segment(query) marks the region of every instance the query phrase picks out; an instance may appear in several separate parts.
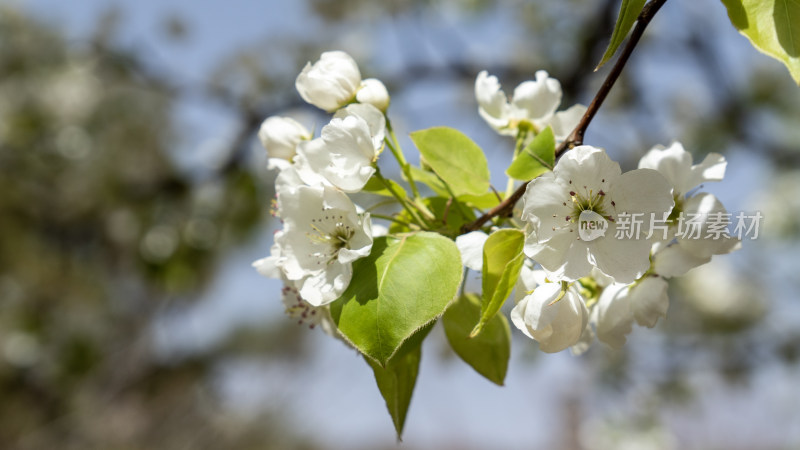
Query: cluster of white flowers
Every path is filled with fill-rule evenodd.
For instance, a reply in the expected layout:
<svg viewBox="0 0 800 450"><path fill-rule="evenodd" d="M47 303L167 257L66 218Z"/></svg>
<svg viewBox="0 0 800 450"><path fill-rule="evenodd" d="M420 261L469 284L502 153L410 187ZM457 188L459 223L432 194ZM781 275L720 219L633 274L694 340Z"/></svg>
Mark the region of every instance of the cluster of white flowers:
<svg viewBox="0 0 800 450"><path fill-rule="evenodd" d="M519 275L511 321L527 336L539 342L541 350L554 353L570 347L575 354L586 350L595 338L615 348L623 345L634 323L651 328L668 312L667 280L708 262L715 256L739 249L740 240L721 232L711 218L729 215L719 200L711 194L697 192L700 183L722 180L727 165L723 156L711 153L699 164L693 165L691 155L677 142L666 148L653 148L639 161L639 168L624 173L604 150L583 144L566 152L553 169L527 184L520 218L525 224L525 253L529 259ZM334 115L316 138L302 124L289 117L270 117L263 122L258 135L269 155L269 166L280 171L275 183L277 213L284 227L276 233L270 256L253 263L261 274L284 281L283 295L287 313L300 322L333 330L326 305L340 297L351 282L353 262L370 254L374 237L385 232L373 230L370 214L361 212L347 195L361 191L376 171L376 163L386 141L389 95L379 79L363 79L355 61L344 52L325 52L315 64L308 63L296 79L296 88L304 100ZM557 113L562 97L560 83L543 71L517 86L509 101L496 79L483 71L476 78L475 89L480 114L499 134L516 136L519 145L549 126L559 142L565 140L587 109L580 104ZM476 231L456 238L465 267L481 272L486 232ZM684 216L700 217L694 236L680 231ZM642 217L641 227L627 228L625 218ZM663 233L651 233L655 221Z"/></svg>
<svg viewBox="0 0 800 450"><path fill-rule="evenodd" d="M726 214L725 208L717 198L707 193L695 193L696 187L704 182L722 180L727 163L721 155L710 153L701 164L693 165L691 155L677 142L666 148L653 148L641 159L638 169L622 173L619 164L611 160L604 150L588 146L579 146L566 153L551 172L545 173L528 184L523 200L522 220L526 222L525 254L541 269L523 266L516 288L515 306L511 313L512 323L529 337L539 342L541 351L556 352L569 348L576 354L586 350L595 337L612 347L619 348L624 344L634 322L641 326L654 327L660 317L665 317L669 304L667 294L668 278L678 276L710 261L712 256L732 252L740 247L739 239L724 236L713 240L705 233L708 223L699 224L699 239L690 239L678 232L680 214L694 214L706 220L717 213ZM481 230L458 236L457 241L465 267L478 271L482 269L482 248L488 236ZM637 213L643 217L663 217L667 227L666 233L646 233L647 227L634 230L621 240L616 232L618 217ZM587 233L586 224L598 224L597 233Z"/></svg>
<svg viewBox="0 0 800 450"><path fill-rule="evenodd" d="M557 352L570 347L575 354L586 350L595 336L610 347L619 348L624 344L634 322L641 326L654 327L660 317L665 317L669 304L667 294L668 278L681 275L710 261L713 255L728 253L741 247L737 238L712 239L708 238L688 239L676 234L680 213L700 213L700 217L708 217L709 213L726 212L720 201L711 194L693 192L702 182L722 180L727 162L720 154L709 154L701 164L692 165L692 156L677 142L666 148L653 148L641 160L637 169L622 174L618 164L610 159L604 150L587 146L577 147L565 154L553 170L530 183L524 196L523 220L527 222L525 253L542 267L540 271L523 270L520 277L524 282L517 287L531 293L520 297L511 314L512 322L528 336L538 341L543 352ZM664 216L669 227L666 235L655 234L647 238L640 235L618 240L614 232L619 214L643 213L643 217ZM603 220L605 234L585 236L582 224Z"/></svg>
<svg viewBox="0 0 800 450"><path fill-rule="evenodd" d="M370 254L373 241L372 225L369 213L362 213L347 194L359 192L375 172L375 163L383 148L386 124L384 113L389 104L389 96L383 84L377 79L362 80L360 72L354 60L343 51L324 52L318 62L307 64L296 80L296 88L305 101L334 115L316 139L302 124L289 117L269 117L263 123L257 135L269 155L269 167L280 170L275 183L277 214L284 227L276 233L270 256L254 262L254 266L263 275L284 281L283 300L288 315L313 327L319 323L329 333L333 328L326 305L338 298L349 285L352 277L352 262Z"/></svg>

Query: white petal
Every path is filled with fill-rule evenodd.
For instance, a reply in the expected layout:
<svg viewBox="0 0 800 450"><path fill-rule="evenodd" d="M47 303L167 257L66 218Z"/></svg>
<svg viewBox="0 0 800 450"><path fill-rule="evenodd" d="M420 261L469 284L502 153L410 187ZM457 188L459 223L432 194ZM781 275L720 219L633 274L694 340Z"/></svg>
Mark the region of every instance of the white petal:
<svg viewBox="0 0 800 450"><path fill-rule="evenodd" d="M539 240L547 240L557 233L562 233L566 229L575 228L573 223L568 220L573 211L573 203L569 194L570 188L563 180L556 178L553 172L547 172L529 183L523 196L523 206L522 219L536 223Z"/></svg>
<svg viewBox="0 0 800 450"><path fill-rule="evenodd" d="M726 237L722 235L709 234L709 227L713 221L724 219L727 212L723 205L714 195L707 193L702 193L688 199L684 204L684 216L688 219L694 214L701 216L699 239L692 231L686 235L678 237L678 241L684 249L699 258L706 258L713 255L726 254L738 249L741 245L740 240L734 237ZM690 228L691 225L684 225Z"/></svg>
<svg viewBox="0 0 800 450"><path fill-rule="evenodd" d="M253 262L252 266L262 275L269 278L274 278L279 279L284 275L280 269L276 264L279 259L277 256L271 256L269 257L263 258Z"/></svg>
<svg viewBox="0 0 800 450"><path fill-rule="evenodd" d="M483 255L483 247L489 236L482 231L478 230L458 236L455 242L461 254L462 264L470 269L478 272L482 271Z"/></svg>
<svg viewBox="0 0 800 450"><path fill-rule="evenodd" d="M492 128L499 130L508 126L508 113L509 107L506 95L501 89L497 77L488 75L487 71L483 71L478 74L475 84L475 94L479 107L479 114Z"/></svg>
<svg viewBox="0 0 800 450"><path fill-rule="evenodd" d="M663 175L654 169L636 169L623 174L612 184L610 197L616 203L616 213L644 213L643 218L647 226L650 222L651 214L656 214L656 218L661 218L663 214L672 210L674 203L671 186ZM648 227L643 226L642 231L646 236Z"/></svg>
<svg viewBox="0 0 800 450"><path fill-rule="evenodd" d="M616 239L615 224L611 224L606 236L597 239L589 243L590 253L597 267L604 273L614 278L615 281L623 283L631 283L643 274L650 266L649 258L651 243L644 239Z"/></svg>
<svg viewBox="0 0 800 450"><path fill-rule="evenodd" d="M613 348L619 349L625 344L627 335L631 332L634 319L628 295L628 286L623 284L615 284L604 289L593 312L594 318L596 325L598 339Z"/></svg>
<svg viewBox="0 0 800 450"><path fill-rule="evenodd" d="M294 162L293 166L296 176L305 184L311 186L321 186L326 185L331 186L331 183L318 170L321 165L318 161L313 167L308 157L311 156L315 161L327 153L326 149L326 145L322 137L308 141L304 141L299 144L297 149L297 153L294 158ZM277 179L276 181L276 191L277 189Z"/></svg>
<svg viewBox="0 0 800 450"><path fill-rule="evenodd" d="M571 189L577 191L585 186L595 192L602 188L608 192L605 186L613 185L614 181L620 176L621 172L619 164L611 159L604 150L586 145L573 148L563 156L555 166L554 171L556 177L572 185Z"/></svg>
<svg viewBox="0 0 800 450"><path fill-rule="evenodd" d="M518 112L513 113L515 118L524 119L535 121L547 120L556 110L560 103L562 95L560 84L556 79L549 77L546 71L541 70L536 73L536 81L526 81L517 86L514 92L512 100L512 108Z"/></svg>
<svg viewBox="0 0 800 450"><path fill-rule="evenodd" d="M665 279L655 276L649 276L638 283L629 289L630 304L637 324L651 328L655 326L659 317L666 317L669 304L667 293L668 284Z"/></svg>
<svg viewBox="0 0 800 450"><path fill-rule="evenodd" d="M535 231L531 230L528 234L525 241L524 250L526 255L540 264L549 271L555 271L565 264L567 251L574 240L575 240L574 233L560 233L555 235L549 240L540 242Z"/></svg>
<svg viewBox="0 0 800 450"><path fill-rule="evenodd" d="M576 104L566 110L558 112L554 115L546 125L550 125L553 131L556 141L560 142L566 139L573 130L576 127L587 110L586 106L580 104Z"/></svg>
<svg viewBox="0 0 800 450"><path fill-rule="evenodd" d="M363 104L370 104L381 111L385 112L388 108L390 101L390 96L384 84L379 79L370 78L362 81L361 86L356 95L357 101Z"/></svg>
<svg viewBox="0 0 800 450"><path fill-rule="evenodd" d="M341 264L334 261L325 271L313 274L297 282L298 283L300 296L313 306L320 306L328 304L334 301L342 295L348 286L352 278L352 266L349 264Z"/></svg>
<svg viewBox="0 0 800 450"><path fill-rule="evenodd" d="M725 157L717 153L709 153L701 163L693 166L687 179L686 186L687 191L705 182L714 181L721 181L724 177L726 170L727 163Z"/></svg>
<svg viewBox="0 0 800 450"><path fill-rule="evenodd" d="M677 142L673 142L669 147L665 148L658 146L654 147L644 156L640 159L638 167L656 170L664 176L670 184L677 192L682 195L686 194L691 187L687 189L685 188L692 166L692 156L683 147L681 143Z"/></svg>
<svg viewBox="0 0 800 450"><path fill-rule="evenodd" d="M654 272L663 277L668 278L684 275L691 269L698 267L711 261L711 256L705 257L699 257L687 251L680 243L675 243L660 250L653 255L653 262Z"/></svg>
<svg viewBox="0 0 800 450"><path fill-rule="evenodd" d="M274 116L266 119L261 125L258 134L258 136L263 146L267 151L270 158L278 158L290 161L296 152L296 148L298 143L303 140L307 140L311 138L311 134L302 124L291 118Z"/></svg>
<svg viewBox="0 0 800 450"><path fill-rule="evenodd" d="M340 249L338 259L340 263L349 263L361 258L368 256L371 252L373 241L373 234L370 214L366 213L360 217L360 224L351 218L348 222L352 228L356 230L353 236L349 240L349 248Z"/></svg>
<svg viewBox="0 0 800 450"><path fill-rule="evenodd" d="M376 152L380 151L383 147L386 127L386 118L382 112L372 105L368 104L351 104L337 111L333 118L342 119L348 116L354 116L362 118L367 124L369 129L369 133L372 139L373 145Z"/></svg>

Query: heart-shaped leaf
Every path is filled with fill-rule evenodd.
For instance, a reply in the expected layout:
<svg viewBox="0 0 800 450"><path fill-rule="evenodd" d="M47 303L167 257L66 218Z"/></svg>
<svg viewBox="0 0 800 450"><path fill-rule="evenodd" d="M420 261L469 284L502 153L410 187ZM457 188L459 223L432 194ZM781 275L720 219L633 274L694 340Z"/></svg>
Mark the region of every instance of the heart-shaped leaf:
<svg viewBox="0 0 800 450"><path fill-rule="evenodd" d="M450 188L454 196L469 195L480 195L486 193L489 188L490 174L486 158L481 148L468 137L459 131L448 127L435 127L411 133L411 138L417 147L423 159L431 168Z"/></svg>
<svg viewBox="0 0 800 450"><path fill-rule="evenodd" d="M422 232L397 238L385 237L376 238L370 255L353 263L353 280L341 297L331 304L331 315L339 330L347 340L363 354L381 366L385 366L404 342L416 332L439 317L456 295L462 276L462 270L460 254L454 242L436 233Z"/></svg>
<svg viewBox="0 0 800 450"><path fill-rule="evenodd" d="M447 338L452 348L462 359L479 373L497 385L503 385L507 370L510 353L511 338L509 325L505 316L498 314L489 319L480 334L471 338L470 333L475 323L479 321L481 310L481 300L476 294L466 294L449 307L442 317L442 321Z"/></svg>

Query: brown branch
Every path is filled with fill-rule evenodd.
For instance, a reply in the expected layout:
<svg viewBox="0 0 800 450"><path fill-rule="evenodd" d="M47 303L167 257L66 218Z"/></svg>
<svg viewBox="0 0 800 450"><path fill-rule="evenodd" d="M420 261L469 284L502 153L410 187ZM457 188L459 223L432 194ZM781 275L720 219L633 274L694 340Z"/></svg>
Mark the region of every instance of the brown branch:
<svg viewBox="0 0 800 450"><path fill-rule="evenodd" d="M650 0L645 6L639 16L633 31L616 62L609 73L578 124L570 134L559 146L555 152L556 158L560 157L564 152L575 147L583 144L583 138L586 130L620 75L630 56L643 34L645 29L658 10L662 7L666 0ZM524 194L529 182L523 184L511 195L495 207L474 221L461 227L464 233L477 230L492 218L500 216L510 216L516 203Z"/></svg>

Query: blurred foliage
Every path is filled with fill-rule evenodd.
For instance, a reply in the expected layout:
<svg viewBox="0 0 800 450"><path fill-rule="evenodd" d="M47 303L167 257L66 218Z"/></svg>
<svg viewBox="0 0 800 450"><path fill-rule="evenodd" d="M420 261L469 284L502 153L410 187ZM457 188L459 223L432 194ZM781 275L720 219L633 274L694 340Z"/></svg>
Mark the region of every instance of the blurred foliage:
<svg viewBox="0 0 800 450"><path fill-rule="evenodd" d="M508 90L543 67L562 81L566 104L590 99L603 74L591 74L609 40L619 2L611 0L526 1L429 1L308 0L315 30L286 38L272 36L224 56L199 88L151 71L144 56L115 45L116 27L125 17L109 13L85 42L68 44L61 31L0 6L0 449L77 448L311 448L317 442L272 403L250 416L231 414L214 388L215 374L235 357L292 364L302 363L308 331L281 317L266 325L238 330L208 348L176 357L159 355L153 343L153 323L166 312L184 312L213 280L224 255L249 241L265 222L271 193L247 167L246 155L262 118L302 107L325 123L322 114L302 104L291 86L299 68L351 32L362 48L351 49L366 76L379 76L398 100L406 89L434 79L464 86L464 105L470 104L475 73L484 68L497 75ZM798 92L781 67L737 67L736 77L730 76L717 43L705 37L704 17L688 17L682 34L670 43L646 36L589 133L614 142L627 168L653 143L678 138L699 155L736 146L763 156L776 171L783 172L755 203L768 210L775 237L794 243L800 235L797 175L800 162ZM651 420L661 403L687 404L698 395L689 381L692 370L712 368L737 384L768 364L797 364L799 333L773 333L761 320L774 303L764 271L726 268L730 291L718 292L688 280L671 292L670 318L660 326L661 338L615 352L593 349L583 360L606 403L623 403L626 394L648 399L630 422L589 424L625 436L660 432ZM200 175L179 167L172 157L183 136L174 119L174 108L183 98L198 95L224 105L240 126L220 164ZM650 98L665 89L636 70L641 52L691 68L696 85L666 93L667 102ZM515 34L510 48L498 49L499 57L480 60L481 49L454 23L453 16L481 31L481 21L496 21L505 16L499 35ZM198 33L175 12L164 18L162 34L185 45ZM376 56L387 50L367 37L382 30L396 31L399 45L388 49L398 66L384 70ZM533 343L514 338L525 356L542 363ZM632 388L647 380L648 396ZM796 275L791 288L794 302L800 279ZM278 303L278 293L264 295Z"/></svg>
<svg viewBox="0 0 800 450"><path fill-rule="evenodd" d="M264 330L241 332L207 352L164 362L152 344L152 321L171 302L174 308L196 297L213 279L220 257L248 239L263 221L268 196L236 155L214 175L201 180L177 168L170 153L178 138L172 115L175 97L167 82L148 74L136 55L113 48L114 16L101 23L88 46L67 45L61 33L7 8L0 8L0 399L0 448L262 448L265 441L284 447L309 447L281 427L281 420L272 412L246 420L225 414L211 387L214 366L221 355L270 354ZM268 331L288 333L280 327Z"/></svg>

